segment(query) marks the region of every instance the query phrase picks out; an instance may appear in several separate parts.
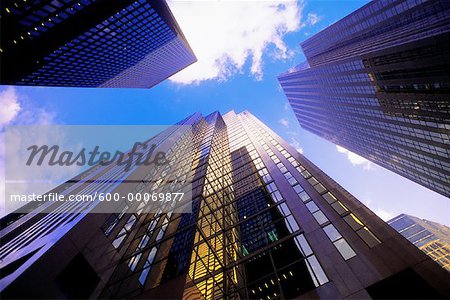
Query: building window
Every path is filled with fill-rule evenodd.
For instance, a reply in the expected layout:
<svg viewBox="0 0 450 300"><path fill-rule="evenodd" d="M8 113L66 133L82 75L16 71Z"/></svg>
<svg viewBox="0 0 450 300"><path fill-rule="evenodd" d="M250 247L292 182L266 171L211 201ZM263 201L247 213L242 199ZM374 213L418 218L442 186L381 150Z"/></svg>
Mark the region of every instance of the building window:
<svg viewBox="0 0 450 300"><path fill-rule="evenodd" d="M332 224L326 225L328 226L323 227L323 229L335 246L344 259L347 260L357 255L347 242Z"/></svg>
<svg viewBox="0 0 450 300"><path fill-rule="evenodd" d="M148 276L151 269L151 267L156 256L157 251L157 247L155 245L150 251L145 262L143 269L139 277L139 282L143 285L144 285L146 281Z"/></svg>
<svg viewBox="0 0 450 300"><path fill-rule="evenodd" d="M126 223L117 236L112 243L112 244L116 249L120 247L127 236L131 229L135 223L137 219L135 215L134 214L130 216Z"/></svg>
<svg viewBox="0 0 450 300"><path fill-rule="evenodd" d="M357 231L356 232L360 237L369 247L373 247L381 243L381 241L366 227L364 227Z"/></svg>

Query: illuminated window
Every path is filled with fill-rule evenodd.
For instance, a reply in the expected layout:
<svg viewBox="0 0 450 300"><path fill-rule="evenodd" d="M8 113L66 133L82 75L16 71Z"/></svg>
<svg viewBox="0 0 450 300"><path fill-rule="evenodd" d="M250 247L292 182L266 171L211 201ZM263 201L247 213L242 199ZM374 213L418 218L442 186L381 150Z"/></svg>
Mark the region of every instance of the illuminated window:
<svg viewBox="0 0 450 300"><path fill-rule="evenodd" d="M366 227L364 227L357 231L356 231L357 233L361 238L369 247L373 247L381 243L381 241Z"/></svg>
<svg viewBox="0 0 450 300"><path fill-rule="evenodd" d="M357 230L363 227L364 225L354 214L350 213L350 214L346 216L343 218L352 229L356 231Z"/></svg>

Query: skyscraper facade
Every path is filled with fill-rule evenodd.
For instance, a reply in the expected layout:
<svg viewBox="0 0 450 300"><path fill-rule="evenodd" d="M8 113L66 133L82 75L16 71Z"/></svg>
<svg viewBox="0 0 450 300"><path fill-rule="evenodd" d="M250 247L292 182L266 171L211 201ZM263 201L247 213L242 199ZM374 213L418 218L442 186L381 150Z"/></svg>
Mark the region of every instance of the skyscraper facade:
<svg viewBox="0 0 450 300"><path fill-rule="evenodd" d="M165 1L141 0L110 1L106 0L93 1L89 0L69 1L64 0L46 1L25 1L7 0L2 3L2 27L0 57L1 61L1 84L16 85L64 86L79 87L131 87L148 88L153 86L196 61L196 58Z"/></svg>
<svg viewBox="0 0 450 300"><path fill-rule="evenodd" d="M308 61L277 77L300 123L303 128L443 195L450 196L450 154L449 147L450 125L450 81L448 75L450 71L450 2L444 0L418 1L400 0L388 1L376 0L371 2L300 44Z"/></svg>
<svg viewBox="0 0 450 300"><path fill-rule="evenodd" d="M387 223L418 248L429 256L445 269L450 272L450 228L441 224L427 220L404 214L402 214L391 219Z"/></svg>
<svg viewBox="0 0 450 300"><path fill-rule="evenodd" d="M170 139L183 148L189 138L193 143L192 160L192 213L148 212L138 207L133 213L126 207L118 214L30 214L10 219L0 232L2 238L0 287L4 298L87 298L232 299L353 298L440 297L450 295L449 274L390 227L249 112L236 113L232 111L223 116L217 111L205 117L197 113L178 123L192 126L192 136L181 134L175 138L176 130L154 138L159 145ZM158 191L159 172L148 174L144 166L126 173L116 169L98 166L87 171L66 185L57 188L62 193L116 191L122 186L111 187L109 178L115 178L114 182L135 179L124 191ZM145 181L138 178L154 178Z"/></svg>

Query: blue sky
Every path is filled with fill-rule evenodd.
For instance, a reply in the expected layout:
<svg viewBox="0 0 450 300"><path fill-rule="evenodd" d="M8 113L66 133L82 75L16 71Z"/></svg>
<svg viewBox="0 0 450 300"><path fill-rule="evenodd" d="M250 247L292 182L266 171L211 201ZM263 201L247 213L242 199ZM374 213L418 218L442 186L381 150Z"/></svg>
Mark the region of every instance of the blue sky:
<svg viewBox="0 0 450 300"><path fill-rule="evenodd" d="M450 225L450 200L440 195L350 153L338 149L332 144L300 128L277 81L276 76L304 60L299 43L363 5L368 1L324 1L312 0L304 2L282 2L280 6L274 7L273 3L265 1L256 2L238 1L231 4L177 1L169 2L173 12L199 60L197 64L151 89L108 89L0 87L0 105L11 108L8 112L0 114L0 125L29 123L82 124L172 124L197 111L207 114L216 110L224 113L233 109L237 112L249 110L286 140L301 150L307 157L380 216L387 219L401 213L406 213Z"/></svg>

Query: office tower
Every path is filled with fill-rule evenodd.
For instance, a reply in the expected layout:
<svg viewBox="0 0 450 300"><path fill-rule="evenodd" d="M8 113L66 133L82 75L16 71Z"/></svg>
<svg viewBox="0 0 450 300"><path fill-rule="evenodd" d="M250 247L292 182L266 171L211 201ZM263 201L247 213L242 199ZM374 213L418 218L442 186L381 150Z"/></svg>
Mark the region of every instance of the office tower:
<svg viewBox="0 0 450 300"><path fill-rule="evenodd" d="M189 65L195 62L196 58L165 1L147 0L128 0L120 1L98 0L73 0L35 1L7 0L2 2L1 16L2 20L2 27L0 56L1 62L1 84L14 85L82 87L113 87L150 88Z"/></svg>
<svg viewBox="0 0 450 300"><path fill-rule="evenodd" d="M301 45L307 61L279 76L279 81L301 126L305 129L445 196L450 196L450 161L449 152L450 118L450 81L448 75L450 71L450 2L445 0L417 1L398 0L390 1L375 0L366 5L305 41Z"/></svg>
<svg viewBox="0 0 450 300"><path fill-rule="evenodd" d="M88 214L83 217L49 214L37 221L37 215L26 215L16 220L9 218L9 225L0 232L3 242L0 252L3 277L0 281L3 297L87 298L234 299L351 298L436 297L450 295L449 274L390 227L249 112L236 113L232 111L222 116L218 111L204 117L197 112L177 125L192 125L192 137L180 134L181 147L187 139L193 141L192 160L192 213L144 213L138 208L134 214L127 210L112 215ZM83 181L75 178L73 185L97 185L94 190L106 190L102 183L112 176L129 179L138 172L134 179L148 178L145 167L140 167L129 175L99 167L85 172ZM150 176L154 180L138 181L123 190L156 191L151 184L160 180L158 171ZM175 132L154 138L158 141L171 140ZM71 185L60 188L63 194L78 187Z"/></svg>
<svg viewBox="0 0 450 300"><path fill-rule="evenodd" d="M427 220L404 214L402 214L393 218L387 222L388 224L417 247L448 271L450 271L450 228L441 224Z"/></svg>

